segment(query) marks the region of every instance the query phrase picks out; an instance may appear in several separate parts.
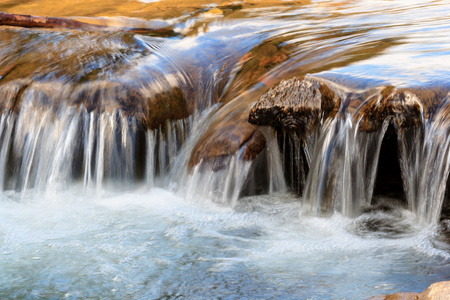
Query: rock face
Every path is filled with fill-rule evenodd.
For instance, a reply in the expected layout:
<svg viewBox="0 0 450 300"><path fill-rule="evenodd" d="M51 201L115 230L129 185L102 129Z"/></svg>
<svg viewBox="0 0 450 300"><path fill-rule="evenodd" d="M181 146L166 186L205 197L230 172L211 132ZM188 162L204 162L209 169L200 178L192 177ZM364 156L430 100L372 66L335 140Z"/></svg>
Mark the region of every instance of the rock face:
<svg viewBox="0 0 450 300"><path fill-rule="evenodd" d="M450 298L450 281L446 281L442 282L438 282L433 284L429 287L422 293L397 293L390 295L386 295L378 296L370 298L372 300L446 300Z"/></svg>

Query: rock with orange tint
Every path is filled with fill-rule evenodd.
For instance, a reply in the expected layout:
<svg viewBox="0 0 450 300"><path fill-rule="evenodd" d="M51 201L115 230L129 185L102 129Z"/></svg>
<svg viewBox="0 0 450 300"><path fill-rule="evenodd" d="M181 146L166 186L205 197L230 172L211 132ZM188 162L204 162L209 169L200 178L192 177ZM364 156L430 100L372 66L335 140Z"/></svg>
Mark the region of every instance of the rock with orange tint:
<svg viewBox="0 0 450 300"><path fill-rule="evenodd" d="M450 299L450 281L445 281L443 282L438 282L431 285L422 293L397 293L390 295L386 295L376 296L369 299L371 300L446 300Z"/></svg>
<svg viewBox="0 0 450 300"><path fill-rule="evenodd" d="M105 81L92 82L76 85L60 82L32 82L24 80L14 80L0 85L0 112L9 111L20 112L25 105L33 105L35 109L50 108L57 110L66 106L82 107L89 112L104 113L102 112L112 113L119 111L126 116L133 117L141 124L148 129L157 129L168 121L184 119L190 116L193 112L188 106L184 92L179 87L171 87L156 93L142 87L117 82ZM32 98L34 103L29 103Z"/></svg>
<svg viewBox="0 0 450 300"><path fill-rule="evenodd" d="M224 163L227 163L227 158L237 153L241 153L241 159L246 160L252 160L266 147L266 141L264 137L257 127L248 123L245 119L239 118L216 123L208 130L197 144L191 156L189 163L189 168L191 169L201 162L205 165L208 165L211 169L216 171L225 167Z"/></svg>
<svg viewBox="0 0 450 300"><path fill-rule="evenodd" d="M54 28L81 29L95 31L122 31L138 33L147 33L165 37L171 36L176 34L170 28L160 28L156 29L146 28L128 28L112 27L93 24L83 22L68 18L61 18L42 16L37 16L18 14L13 14L0 12L0 26L13 26L31 28Z"/></svg>

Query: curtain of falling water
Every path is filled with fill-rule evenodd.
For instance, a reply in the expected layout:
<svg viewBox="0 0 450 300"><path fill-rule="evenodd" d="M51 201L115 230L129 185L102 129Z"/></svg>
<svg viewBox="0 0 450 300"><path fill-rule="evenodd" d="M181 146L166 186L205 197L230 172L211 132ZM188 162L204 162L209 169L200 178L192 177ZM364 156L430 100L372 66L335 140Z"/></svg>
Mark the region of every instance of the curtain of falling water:
<svg viewBox="0 0 450 300"><path fill-rule="evenodd" d="M193 119L191 116L190 118L173 121L167 121L164 127L160 126L158 130L148 130L146 134L146 169L145 173L147 186L150 188L156 184L163 185L170 183L171 178L169 175L174 165L178 154L189 135L193 123Z"/></svg>
<svg viewBox="0 0 450 300"><path fill-rule="evenodd" d="M136 157L137 125L135 118L123 116L119 113L103 113L87 112L85 108L63 107L57 113L50 109L40 110L31 105L28 109L24 108L18 115L8 111L2 114L0 120L0 135L2 139L0 154L1 171L0 178L3 189L14 189L24 191L29 188L37 188L43 191L59 189L71 182L81 180L85 188L95 188L100 191L107 182L117 180L131 183L136 180L136 164L140 162L140 158ZM146 167L146 180L150 187L155 184L155 173L165 180L179 149L186 138L189 130L190 119L167 122L165 128L147 132Z"/></svg>
<svg viewBox="0 0 450 300"><path fill-rule="evenodd" d="M179 184L178 188L181 193L189 199L197 199L204 198L231 206L235 206L241 194L242 190L247 184L250 177L257 177L262 178L263 174L254 174L255 164L259 163L259 159L265 162L267 166L267 181L269 193L286 190L286 185L281 164L281 157L277 143L275 134L272 129L266 128L262 130L267 141L266 151L265 149L258 159L254 161L245 161L242 157L243 150L227 158L223 168L219 170L213 170L212 165L206 162L201 162L194 167L193 170L189 171L188 162L194 147L212 122L210 115L214 112L214 108L207 112L195 122L189 138L184 145L178 156L171 173L171 181Z"/></svg>
<svg viewBox="0 0 450 300"><path fill-rule="evenodd" d="M354 216L360 213L361 206L370 204L372 196L380 148L388 123L385 122L380 131L371 133L359 132L358 125L349 114L344 117L326 121L318 130L304 194L304 202L313 213L331 213L336 211L348 216Z"/></svg>
<svg viewBox="0 0 450 300"><path fill-rule="evenodd" d="M430 223L437 223L439 219L445 195L446 185L450 169L450 159L449 155L450 147L450 119L448 113L450 106L450 99L448 95L434 115L429 119L424 120L422 127L399 131L398 138L400 154L400 163L406 196L410 210L415 212L421 222Z"/></svg>

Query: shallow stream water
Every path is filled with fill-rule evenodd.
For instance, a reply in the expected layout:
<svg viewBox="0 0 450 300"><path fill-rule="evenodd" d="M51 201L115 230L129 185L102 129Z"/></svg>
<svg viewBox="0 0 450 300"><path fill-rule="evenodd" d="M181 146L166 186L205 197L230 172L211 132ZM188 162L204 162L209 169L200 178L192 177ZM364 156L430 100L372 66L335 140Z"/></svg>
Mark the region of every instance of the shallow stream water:
<svg viewBox="0 0 450 300"><path fill-rule="evenodd" d="M37 195L31 191L22 201L17 201L15 193L4 194L1 205L0 297L5 298L51 298L166 299L177 298L200 299L237 299L241 298L282 299L364 299L373 295L390 293L401 290L418 291L425 289L431 283L448 278L450 257L448 244L440 240L435 228L417 226L413 214L397 207L391 211L367 213L355 219L349 219L337 214L329 218L300 216L301 209L297 197L276 194L269 196L243 198L234 209L216 205L203 199L187 200L165 189L156 188L150 191L140 188L132 192L106 192L101 196L81 194L75 189L52 195Z"/></svg>

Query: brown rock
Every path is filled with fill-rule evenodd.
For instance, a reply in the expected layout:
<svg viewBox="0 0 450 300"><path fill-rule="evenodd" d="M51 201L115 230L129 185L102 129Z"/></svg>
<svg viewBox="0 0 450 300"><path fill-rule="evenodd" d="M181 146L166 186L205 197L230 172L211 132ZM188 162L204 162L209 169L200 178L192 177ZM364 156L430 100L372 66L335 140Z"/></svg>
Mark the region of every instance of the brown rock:
<svg viewBox="0 0 450 300"><path fill-rule="evenodd" d="M422 114L423 108L421 103L418 97L412 93L408 91L398 91L388 96L389 106L389 113L393 116L394 120L397 124L400 129L411 127L416 127L422 125Z"/></svg>
<svg viewBox="0 0 450 300"><path fill-rule="evenodd" d="M135 87L117 83L102 82L95 85L87 84L80 87L75 91L72 104L78 105L82 104L89 111L95 110L99 112L107 111L112 112L119 110L126 115L135 117L139 121L143 123L148 129L156 129L168 120L177 120L187 118L190 114L187 107L186 100L182 92L179 88L175 88L155 94L151 94L147 91Z"/></svg>
<svg viewBox="0 0 450 300"><path fill-rule="evenodd" d="M31 28L60 28L79 29L101 31L124 31L136 33L147 33L165 37L175 35L173 30L166 28L151 29L149 28L120 28L98 25L81 22L70 18L61 18L37 16L14 14L0 12L0 26L4 25Z"/></svg>
<svg viewBox="0 0 450 300"><path fill-rule="evenodd" d="M180 88L175 87L155 94L148 90L117 82L102 81L83 84L74 87L71 83L51 82L38 82L31 83L24 80L16 80L0 85L0 112L7 110L20 111L21 107L31 101L36 108L43 107L57 109L63 100L65 105L78 107L83 106L88 112L95 111L99 113L106 112L113 113L117 110L126 115L137 119L141 124L150 129L156 129L161 125L165 124L167 120L177 120L187 118L191 114L184 95Z"/></svg>
<svg viewBox="0 0 450 300"><path fill-rule="evenodd" d="M392 86L373 88L363 91L351 92L351 89L339 86L330 82L330 86L315 79L307 78L294 78L282 81L260 97L259 101L252 108L249 115L249 122L256 125L269 126L283 130L296 132L300 137L314 129L320 121L329 117L342 116L346 113L351 114L355 122L359 123L359 130L369 132L379 130L386 120L395 123L400 130L410 127L416 127L421 125L424 117L429 117L443 100L449 89L444 87L432 88L407 88L397 89ZM335 95L346 95L344 100Z"/></svg>
<svg viewBox="0 0 450 300"><path fill-rule="evenodd" d="M420 295L419 296L419 300L426 300L430 299L437 300L446 300L450 299L450 281L446 281L444 282L438 282L433 284L429 287Z"/></svg>
<svg viewBox="0 0 450 300"><path fill-rule="evenodd" d="M266 147L266 141L263 135L260 131L257 126L250 124L247 120L249 111L254 99L255 93L259 93L257 90L252 93L244 93L240 96L225 104L210 117L211 122L207 130L194 148L189 163L190 169L201 162L205 166L209 167L214 170L218 170L226 166L224 165L231 156L239 153L242 160L253 160Z"/></svg>
<svg viewBox="0 0 450 300"><path fill-rule="evenodd" d="M366 98L366 100L363 100L357 109L354 115L354 119L356 122L359 121L359 130L369 132L375 131L380 129L384 121L389 115L389 102L388 97L390 97L395 88L392 86L388 86L383 89L380 94L376 93L371 96L364 94L363 93L362 98Z"/></svg>
<svg viewBox="0 0 450 300"><path fill-rule="evenodd" d="M3 113L5 110L16 111L22 95L25 90L28 86L29 82L22 80L18 80L13 83L5 85L0 85L0 113Z"/></svg>
<svg viewBox="0 0 450 300"><path fill-rule="evenodd" d="M450 281L445 281L443 282L438 282L431 285L422 293L397 293L390 295L386 295L376 296L369 299L371 300L446 300L450 299Z"/></svg>
<svg viewBox="0 0 450 300"><path fill-rule="evenodd" d="M277 85L269 89L252 108L249 115L249 122L256 125L265 126L269 126L295 132L301 136L313 130L321 118L331 117L335 115L340 104L340 100L332 90L327 86L314 79L296 78L282 81Z"/></svg>
<svg viewBox="0 0 450 300"><path fill-rule="evenodd" d="M219 122L213 125L209 131L204 135L193 151L189 164L190 169L202 161L205 164L209 164L213 170L219 170L225 167L226 159L242 150L242 159L247 160L253 160L264 148L266 144L266 140L256 126L250 124L246 121L238 118L223 122Z"/></svg>
<svg viewBox="0 0 450 300"><path fill-rule="evenodd" d="M394 293L396 294L388 295L384 295L372 297L371 296L370 300L417 300L419 294L417 293Z"/></svg>

